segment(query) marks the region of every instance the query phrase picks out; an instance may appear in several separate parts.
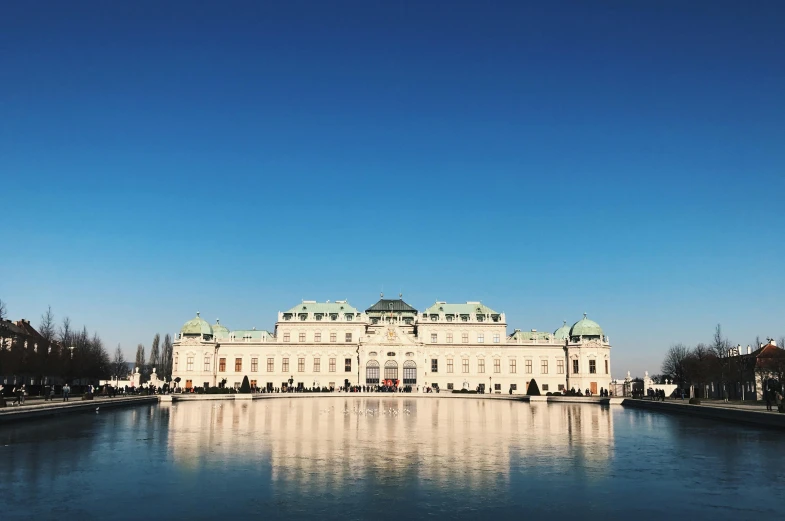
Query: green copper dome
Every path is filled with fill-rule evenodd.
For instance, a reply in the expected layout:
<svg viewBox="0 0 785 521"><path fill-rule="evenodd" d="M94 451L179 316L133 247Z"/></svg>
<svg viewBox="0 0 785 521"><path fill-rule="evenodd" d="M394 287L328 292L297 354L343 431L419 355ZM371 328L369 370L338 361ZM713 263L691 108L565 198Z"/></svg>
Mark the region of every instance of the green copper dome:
<svg viewBox="0 0 785 521"><path fill-rule="evenodd" d="M207 322L199 316L199 312L197 312L197 316L193 319L185 323L181 330L181 334L185 336L190 335L213 335L212 329L208 322Z"/></svg>
<svg viewBox="0 0 785 521"><path fill-rule="evenodd" d="M587 318L585 313L584 317L573 325L570 331L570 337L578 337L582 336L587 337L600 337L604 336L603 331L599 324Z"/></svg>
<svg viewBox="0 0 785 521"><path fill-rule="evenodd" d="M567 324L566 319L563 323L563 325L554 332L554 338L557 340L564 340L569 338L570 334L570 328Z"/></svg>
<svg viewBox="0 0 785 521"><path fill-rule="evenodd" d="M224 325L220 324L220 320L216 318L216 323L211 326L213 334L216 338L229 336L229 330Z"/></svg>

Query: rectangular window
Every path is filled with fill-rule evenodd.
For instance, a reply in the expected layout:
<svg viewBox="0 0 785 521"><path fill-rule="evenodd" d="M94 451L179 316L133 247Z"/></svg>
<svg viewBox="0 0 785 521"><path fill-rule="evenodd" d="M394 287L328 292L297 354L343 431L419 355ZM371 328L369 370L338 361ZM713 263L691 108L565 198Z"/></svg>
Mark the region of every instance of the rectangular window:
<svg viewBox="0 0 785 521"><path fill-rule="evenodd" d="M226 358L220 358L219 361L219 372L225 372L226 370Z"/></svg>
<svg viewBox="0 0 785 521"><path fill-rule="evenodd" d="M577 374L579 371L579 361L577 360L573 360L573 374Z"/></svg>
<svg viewBox="0 0 785 521"><path fill-rule="evenodd" d="M289 359L287 358L283 358L282 361L282 370L284 373L288 373L289 371Z"/></svg>
<svg viewBox="0 0 785 521"><path fill-rule="evenodd" d="M454 388L454 384L452 383L447 383L447 389L449 390L453 390Z"/></svg>
<svg viewBox="0 0 785 521"><path fill-rule="evenodd" d="M558 391L563 391L565 387L564 384L558 384Z"/></svg>
<svg viewBox="0 0 785 521"><path fill-rule="evenodd" d="M590 360L589 363L589 372L592 374L596 374L596 361L594 360Z"/></svg>
<svg viewBox="0 0 785 521"><path fill-rule="evenodd" d="M242 370L242 358L236 358L235 361L235 372L241 372Z"/></svg>
<svg viewBox="0 0 785 521"><path fill-rule="evenodd" d="M270 372L274 372L274 358L267 358L267 371Z"/></svg>
<svg viewBox="0 0 785 521"><path fill-rule="evenodd" d="M469 371L469 361L467 358L463 358L465 359L462 359L462 372L464 373L468 373Z"/></svg>
<svg viewBox="0 0 785 521"><path fill-rule="evenodd" d="M298 358L298 372L304 372L305 370L305 358Z"/></svg>
<svg viewBox="0 0 785 521"><path fill-rule="evenodd" d="M314 342L321 342L321 334L320 332L316 332L315 334L314 332Z"/></svg>
<svg viewBox="0 0 785 521"><path fill-rule="evenodd" d="M478 373L485 373L485 360L483 359L478 359Z"/></svg>
<svg viewBox="0 0 785 521"><path fill-rule="evenodd" d="M564 360L557 360L557 374L564 374Z"/></svg>
<svg viewBox="0 0 785 521"><path fill-rule="evenodd" d="M431 372L434 373L438 372L438 359L431 359Z"/></svg>
<svg viewBox="0 0 785 521"><path fill-rule="evenodd" d="M187 371L193 371L194 359L194 357L193 356L189 356L188 358L187 356Z"/></svg>
<svg viewBox="0 0 785 521"><path fill-rule="evenodd" d="M330 342L337 342L337 333L333 332L331 332L330 335Z"/></svg>
<svg viewBox="0 0 785 521"><path fill-rule="evenodd" d="M499 373L501 372L500 365L500 359L496 358L498 359L494 359L494 373Z"/></svg>
<svg viewBox="0 0 785 521"><path fill-rule="evenodd" d="M525 361L525 369L527 374L531 374L533 371L533 363L531 359Z"/></svg>
<svg viewBox="0 0 785 521"><path fill-rule="evenodd" d="M329 361L329 372L336 372L336 359L334 358L330 358Z"/></svg>
<svg viewBox="0 0 785 521"><path fill-rule="evenodd" d="M256 388L257 384L257 380L250 380L250 386L254 389Z"/></svg>
<svg viewBox="0 0 785 521"><path fill-rule="evenodd" d="M345 372L351 372L352 360L351 358L345 358Z"/></svg>
<svg viewBox="0 0 785 521"><path fill-rule="evenodd" d="M431 333L431 342L433 343L437 343L437 339L438 337L437 333Z"/></svg>
<svg viewBox="0 0 785 521"><path fill-rule="evenodd" d="M511 374L513 374L517 373L517 360L513 359L509 359L509 369Z"/></svg>
<svg viewBox="0 0 785 521"><path fill-rule="evenodd" d="M501 389L501 384L497 384L499 383L495 384L494 385L494 390L496 391L500 391Z"/></svg>
<svg viewBox="0 0 785 521"><path fill-rule="evenodd" d="M607 360L604 361L605 369L605 374L609 374L609 361Z"/></svg>
<svg viewBox="0 0 785 521"><path fill-rule="evenodd" d="M500 334L496 333L493 336L493 343L500 343Z"/></svg>
<svg viewBox="0 0 785 521"><path fill-rule="evenodd" d="M484 334L481 333L477 335L477 342L480 343L484 343Z"/></svg>
<svg viewBox="0 0 785 521"><path fill-rule="evenodd" d="M320 372L320 358L314 358L313 369L314 372Z"/></svg>
<svg viewBox="0 0 785 521"><path fill-rule="evenodd" d="M510 389L513 391L517 391L517 384L510 384Z"/></svg>
<svg viewBox="0 0 785 521"><path fill-rule="evenodd" d="M174 371L177 372L178 370L179 361L179 357L177 356L175 356L174 359Z"/></svg>
<svg viewBox="0 0 785 521"><path fill-rule="evenodd" d="M449 373L453 373L454 371L453 363L453 359L449 358L448 358L446 362L446 372Z"/></svg>
<svg viewBox="0 0 785 521"><path fill-rule="evenodd" d="M468 333L462 333L462 343L468 343L468 339L469 337Z"/></svg>
<svg viewBox="0 0 785 521"><path fill-rule="evenodd" d="M305 342L306 340L306 333L302 332L300 332L299 335L299 342Z"/></svg>
<svg viewBox="0 0 785 521"><path fill-rule="evenodd" d="M447 333L446 336L446 342L448 343L452 343L453 341L453 334L451 333Z"/></svg>
<svg viewBox="0 0 785 521"><path fill-rule="evenodd" d="M211 370L210 357L208 356L207 355L204 359L204 370L205 372L209 372Z"/></svg>
<svg viewBox="0 0 785 521"><path fill-rule="evenodd" d="M289 332L285 332L283 335L283 342L289 342L290 340L290 334Z"/></svg>
<svg viewBox="0 0 785 521"><path fill-rule="evenodd" d="M541 374L548 374L548 361L546 360L541 360Z"/></svg>
<svg viewBox="0 0 785 521"><path fill-rule="evenodd" d="M349 343L352 342L352 333L345 333L345 342Z"/></svg>
<svg viewBox="0 0 785 521"><path fill-rule="evenodd" d="M252 358L251 361L251 372L258 372L258 358Z"/></svg>
<svg viewBox="0 0 785 521"><path fill-rule="evenodd" d="M545 391L549 391L549 384L543 384L542 386L542 390Z"/></svg>

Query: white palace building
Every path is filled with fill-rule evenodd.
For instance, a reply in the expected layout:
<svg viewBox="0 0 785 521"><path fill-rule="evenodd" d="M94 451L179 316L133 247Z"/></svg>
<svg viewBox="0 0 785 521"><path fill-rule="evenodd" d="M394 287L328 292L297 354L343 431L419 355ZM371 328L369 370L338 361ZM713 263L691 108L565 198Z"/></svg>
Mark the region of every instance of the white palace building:
<svg viewBox="0 0 785 521"><path fill-rule="evenodd" d="M184 324L174 343L173 378L180 377L180 386L186 388L224 385L239 388L245 375L253 386L267 390L289 386L338 388L346 386L380 385L387 379L420 391L428 387L450 390L466 389L524 394L531 380L535 379L542 393L575 389L594 394L610 386L610 342L600 326L585 316L570 327L566 322L554 332L516 330L508 336L505 316L479 302L455 304L437 301L421 313L400 299L387 299L382 298L362 313L346 301L325 302L307 301L279 314L273 333L261 330L230 330L218 321L212 326L198 315Z"/></svg>

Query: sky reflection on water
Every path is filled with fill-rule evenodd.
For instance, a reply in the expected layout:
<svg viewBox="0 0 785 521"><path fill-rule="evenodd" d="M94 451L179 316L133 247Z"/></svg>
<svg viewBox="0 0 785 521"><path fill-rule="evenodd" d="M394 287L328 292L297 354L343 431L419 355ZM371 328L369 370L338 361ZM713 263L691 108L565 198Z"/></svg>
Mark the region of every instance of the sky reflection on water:
<svg viewBox="0 0 785 521"><path fill-rule="evenodd" d="M523 518L606 519L610 516L635 515L641 520L688 516L694 519L744 519L777 513L785 502L782 433L697 419L581 404L530 404L482 399L403 398L355 398L331 397L263 400L250 403L223 401L180 403L173 406L145 406L0 427L0 452L4 466L0 504L5 518L112 517L125 520L147 514L188 520L262 514L265 519L297 519L317 516L321 519L466 518L519 519Z"/></svg>

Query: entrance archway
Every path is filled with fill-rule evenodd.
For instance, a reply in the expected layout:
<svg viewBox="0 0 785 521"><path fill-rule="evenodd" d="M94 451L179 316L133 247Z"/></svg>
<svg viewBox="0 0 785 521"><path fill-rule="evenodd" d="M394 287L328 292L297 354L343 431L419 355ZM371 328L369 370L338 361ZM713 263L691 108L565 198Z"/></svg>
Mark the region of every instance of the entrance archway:
<svg viewBox="0 0 785 521"><path fill-rule="evenodd" d="M373 384L375 385L379 384L380 370L380 366L378 361L372 360L367 362L366 367L366 384Z"/></svg>
<svg viewBox="0 0 785 521"><path fill-rule="evenodd" d="M417 367L415 362L411 360L404 361L403 370L403 385L415 385L417 382Z"/></svg>
<svg viewBox="0 0 785 521"><path fill-rule="evenodd" d="M388 360L384 366L384 380L392 380L394 381L398 379L398 363L393 360Z"/></svg>

